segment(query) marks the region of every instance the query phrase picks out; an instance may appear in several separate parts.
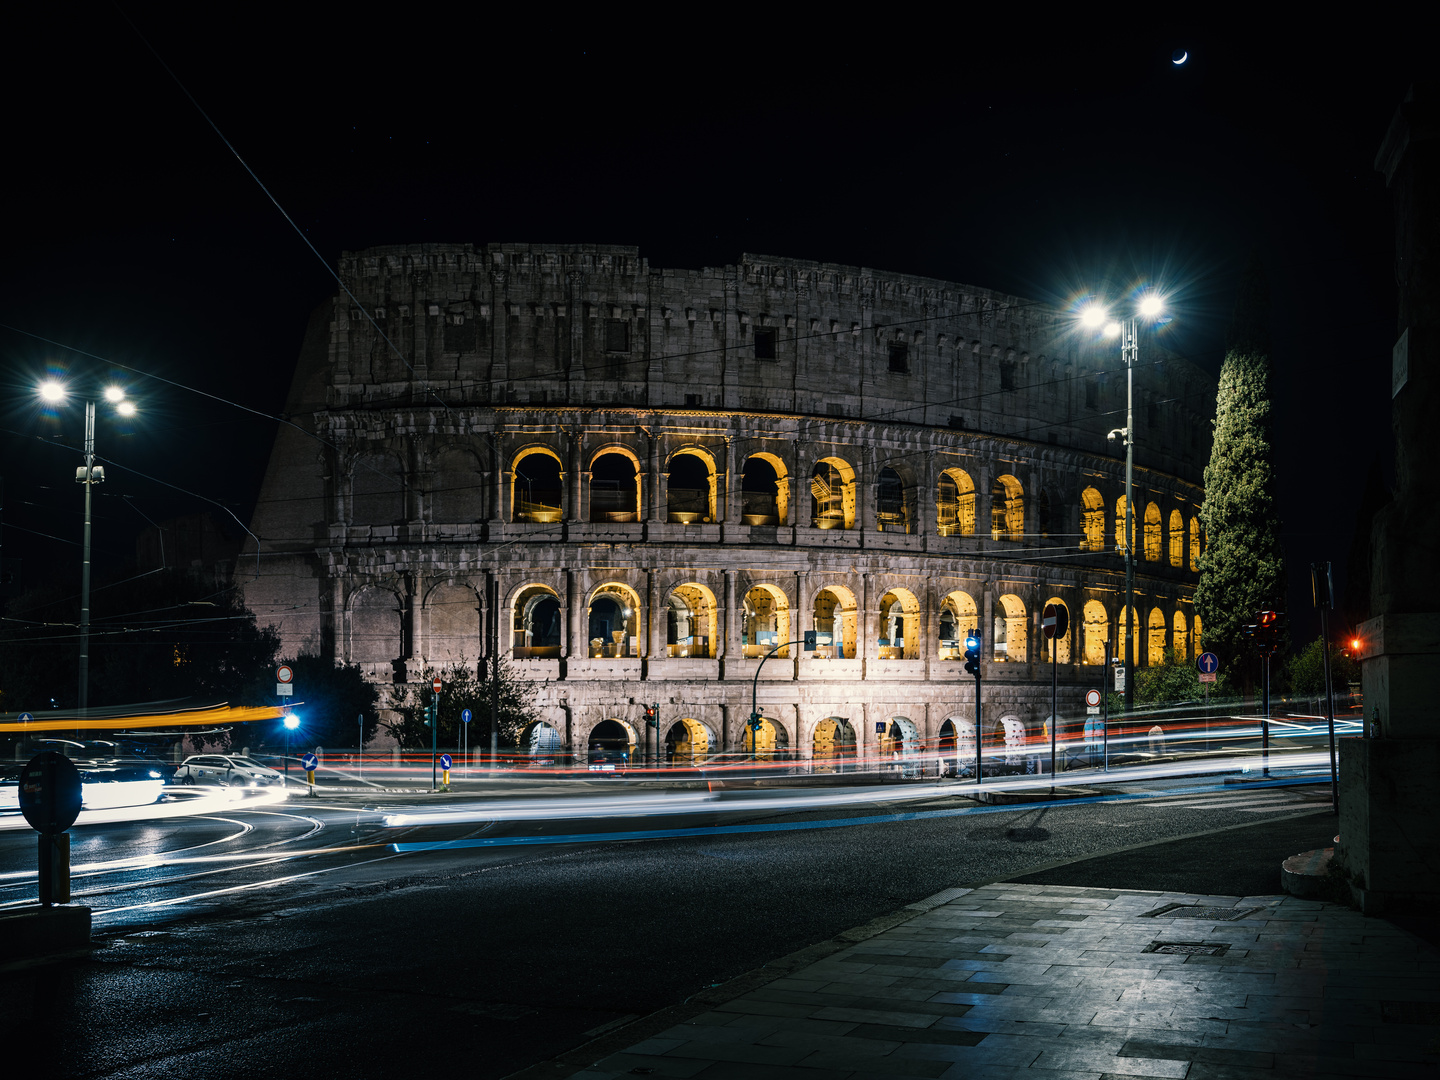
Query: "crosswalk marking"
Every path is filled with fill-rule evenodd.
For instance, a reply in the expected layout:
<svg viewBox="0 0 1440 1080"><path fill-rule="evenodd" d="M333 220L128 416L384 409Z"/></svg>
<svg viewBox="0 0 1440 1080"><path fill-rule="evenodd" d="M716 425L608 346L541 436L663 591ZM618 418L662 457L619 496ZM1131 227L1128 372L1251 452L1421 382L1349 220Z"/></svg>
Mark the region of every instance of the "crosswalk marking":
<svg viewBox="0 0 1440 1080"><path fill-rule="evenodd" d="M1193 793L1142 799L1104 800L1110 803L1139 803L1166 808L1180 808L1214 810L1229 810L1256 813L1272 812L1321 805L1329 800L1323 800L1309 792L1283 789L1216 793L1211 795Z"/></svg>

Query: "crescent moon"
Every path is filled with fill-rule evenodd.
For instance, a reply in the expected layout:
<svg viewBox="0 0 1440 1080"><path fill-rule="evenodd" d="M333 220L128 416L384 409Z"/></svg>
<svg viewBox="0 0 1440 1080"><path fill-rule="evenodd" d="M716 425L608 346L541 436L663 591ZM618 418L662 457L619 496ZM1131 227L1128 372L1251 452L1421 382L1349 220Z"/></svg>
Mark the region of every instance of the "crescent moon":
<svg viewBox="0 0 1440 1080"><path fill-rule="evenodd" d="M1176 66L1183 65L1188 59L1188 51L1182 49L1178 57L1172 57L1172 63Z"/></svg>

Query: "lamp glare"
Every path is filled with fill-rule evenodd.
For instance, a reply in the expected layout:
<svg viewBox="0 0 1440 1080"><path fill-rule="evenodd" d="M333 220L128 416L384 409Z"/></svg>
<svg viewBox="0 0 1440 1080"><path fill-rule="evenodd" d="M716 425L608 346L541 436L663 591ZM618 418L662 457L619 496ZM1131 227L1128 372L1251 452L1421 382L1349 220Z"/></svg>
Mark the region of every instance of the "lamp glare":
<svg viewBox="0 0 1440 1080"><path fill-rule="evenodd" d="M1154 294L1150 294L1143 298L1140 305L1140 313L1147 317L1153 317L1159 315L1163 308L1163 304L1160 298Z"/></svg>
<svg viewBox="0 0 1440 1080"><path fill-rule="evenodd" d="M1105 325L1103 332L1104 336L1109 337L1117 336L1121 331L1121 327L1118 322L1112 321Z"/></svg>
<svg viewBox="0 0 1440 1080"><path fill-rule="evenodd" d="M1106 314L1103 308L1097 304L1091 304L1084 309L1081 315L1081 320L1084 325L1091 327L1098 327L1105 321Z"/></svg>
<svg viewBox="0 0 1440 1080"><path fill-rule="evenodd" d="M125 392L121 387L113 385L105 388L104 395L106 401L115 404L119 403L125 400Z"/></svg>
<svg viewBox="0 0 1440 1080"><path fill-rule="evenodd" d="M299 717L293 713L289 713L284 718L284 726L291 731L299 727L300 721Z"/></svg>
<svg viewBox="0 0 1440 1080"><path fill-rule="evenodd" d="M137 409L134 403L128 400L120 400L116 407L119 414L123 417L133 417L136 413Z"/></svg>
<svg viewBox="0 0 1440 1080"><path fill-rule="evenodd" d="M38 391L43 400L50 403L60 403L66 398L66 390L64 385L58 381L51 379L40 384Z"/></svg>

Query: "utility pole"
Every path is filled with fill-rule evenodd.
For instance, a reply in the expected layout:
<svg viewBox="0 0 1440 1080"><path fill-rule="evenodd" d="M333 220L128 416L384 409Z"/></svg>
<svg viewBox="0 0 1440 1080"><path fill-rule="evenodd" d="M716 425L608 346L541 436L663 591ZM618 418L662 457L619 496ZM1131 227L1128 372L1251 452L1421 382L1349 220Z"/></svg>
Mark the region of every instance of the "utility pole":
<svg viewBox="0 0 1440 1080"><path fill-rule="evenodd" d="M1138 664L1134 604L1134 549L1137 532L1137 509L1133 494L1134 440L1133 393L1133 371L1138 358L1138 320L1132 316L1123 323L1122 356L1126 367L1127 399L1125 436L1126 454L1125 487L1127 537L1125 548L1125 618L1127 623L1125 664L1127 668L1125 691L1125 710L1128 715L1134 708L1134 673Z"/></svg>

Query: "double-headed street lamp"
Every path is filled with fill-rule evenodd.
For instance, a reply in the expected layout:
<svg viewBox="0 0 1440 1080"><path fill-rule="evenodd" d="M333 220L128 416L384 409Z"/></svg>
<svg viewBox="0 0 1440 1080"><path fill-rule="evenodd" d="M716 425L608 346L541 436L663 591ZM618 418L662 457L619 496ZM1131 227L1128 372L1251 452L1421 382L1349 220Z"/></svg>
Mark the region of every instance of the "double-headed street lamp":
<svg viewBox="0 0 1440 1080"><path fill-rule="evenodd" d="M84 484L84 515L78 692L78 707L82 712L88 708L88 688L92 514L92 486L104 481L104 468L95 464L95 401L87 398L85 405L84 464L76 469L76 482ZM103 397L119 415L127 418L136 415L136 405L127 398L123 388L113 385L104 388ZM38 391L40 397L48 406L57 407L63 405L69 395L66 384L51 378L40 384Z"/></svg>
<svg viewBox="0 0 1440 1080"><path fill-rule="evenodd" d="M1163 311L1163 301L1153 292L1141 296L1135 312L1122 320L1113 319L1101 302L1091 302L1081 311L1081 320L1084 325L1100 330L1106 338L1119 337L1127 378L1127 402L1125 427L1114 429L1107 434L1109 439L1123 438L1126 451L1125 492L1126 533L1124 546L1125 564L1125 591L1126 651L1125 709L1127 713L1133 711L1135 670L1138 665L1138 652L1133 604L1134 582L1134 546L1137 533L1136 504L1133 494L1134 436L1133 399L1133 372L1138 359L1138 331L1141 318L1154 321Z"/></svg>

